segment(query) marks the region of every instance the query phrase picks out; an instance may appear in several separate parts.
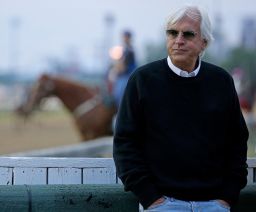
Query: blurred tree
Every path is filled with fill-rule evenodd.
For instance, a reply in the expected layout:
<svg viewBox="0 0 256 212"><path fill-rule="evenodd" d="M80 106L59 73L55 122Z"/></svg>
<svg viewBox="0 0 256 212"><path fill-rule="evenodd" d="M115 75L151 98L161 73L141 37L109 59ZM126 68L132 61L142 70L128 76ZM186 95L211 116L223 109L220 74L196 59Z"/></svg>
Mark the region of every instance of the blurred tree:
<svg viewBox="0 0 256 212"><path fill-rule="evenodd" d="M223 63L222 66L228 70L228 71L232 71L234 69L239 67L245 71L248 79L255 87L256 85L256 53L255 49L248 49L241 47L236 47L231 50L228 57L227 58Z"/></svg>
<svg viewBox="0 0 256 212"><path fill-rule="evenodd" d="M232 74L235 81L235 83L240 84L240 89L237 89L239 96L240 101L242 108L244 108L248 111L249 111L253 110L253 106L255 102L256 96L256 62L255 57L256 59L256 53L255 49L251 49L240 47L236 47L231 50L227 58L223 63L222 66ZM238 78L238 80L235 79Z"/></svg>

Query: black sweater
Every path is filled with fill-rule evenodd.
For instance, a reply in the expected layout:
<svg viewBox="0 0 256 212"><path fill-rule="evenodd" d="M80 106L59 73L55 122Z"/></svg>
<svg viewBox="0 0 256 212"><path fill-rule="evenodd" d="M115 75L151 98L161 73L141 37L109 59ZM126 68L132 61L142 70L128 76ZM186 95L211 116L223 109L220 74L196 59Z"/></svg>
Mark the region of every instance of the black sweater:
<svg viewBox="0 0 256 212"><path fill-rule="evenodd" d="M114 150L113 154L118 174L126 189L132 191L139 199L142 205L146 208L157 199L163 195L185 200L195 201L217 199L224 199L232 205L237 201L241 189L246 185L247 167L246 160L248 132L239 104L232 77L221 68L205 62L201 62L201 67L197 76L189 78L180 77L170 70L166 58L146 65L136 70L130 78L118 113L117 122L114 138Z"/></svg>

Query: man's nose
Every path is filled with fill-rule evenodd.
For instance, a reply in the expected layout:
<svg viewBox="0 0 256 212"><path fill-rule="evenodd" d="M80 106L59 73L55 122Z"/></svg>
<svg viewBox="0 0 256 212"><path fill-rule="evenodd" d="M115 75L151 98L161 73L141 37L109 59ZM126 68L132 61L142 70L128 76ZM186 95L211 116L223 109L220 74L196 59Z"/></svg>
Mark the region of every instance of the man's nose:
<svg viewBox="0 0 256 212"><path fill-rule="evenodd" d="M175 39L175 43L179 43L177 44L184 43L185 42L184 38L182 34L183 33L179 33Z"/></svg>

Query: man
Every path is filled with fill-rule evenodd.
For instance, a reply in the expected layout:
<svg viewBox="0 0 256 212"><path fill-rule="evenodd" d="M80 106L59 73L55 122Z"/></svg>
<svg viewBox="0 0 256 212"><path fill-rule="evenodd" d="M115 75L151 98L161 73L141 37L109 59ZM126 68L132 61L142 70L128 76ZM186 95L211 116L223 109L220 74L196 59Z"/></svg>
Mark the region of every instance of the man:
<svg viewBox="0 0 256 212"><path fill-rule="evenodd" d="M120 105L121 99L123 95L124 90L129 77L136 67L136 63L134 50L132 44L132 34L129 30L125 30L122 35L123 43L122 54L120 58L116 62L108 74L108 80L111 85L111 87L114 86L111 88L113 95L117 108Z"/></svg>
<svg viewBox="0 0 256 212"><path fill-rule="evenodd" d="M240 190L246 185L247 169L246 159L248 132L239 104L232 77L223 69L214 65L201 61L202 54L211 41L212 37L209 18L205 12L197 7L191 6L186 6L177 11L170 18L166 27L168 58L151 63L139 68L133 73L128 82L118 114L114 140L114 158L118 175L122 181L127 191L132 191L138 198L143 207L149 211L229 211L231 206L237 202Z"/></svg>

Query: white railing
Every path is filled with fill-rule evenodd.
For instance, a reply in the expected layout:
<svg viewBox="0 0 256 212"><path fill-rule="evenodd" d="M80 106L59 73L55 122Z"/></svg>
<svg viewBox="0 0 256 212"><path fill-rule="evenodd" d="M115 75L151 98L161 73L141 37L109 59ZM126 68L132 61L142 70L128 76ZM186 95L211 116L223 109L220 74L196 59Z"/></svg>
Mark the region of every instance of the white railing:
<svg viewBox="0 0 256 212"><path fill-rule="evenodd" d="M117 177L114 163L112 158L63 158L41 157L0 157L0 185L21 185L25 184L29 185L38 184L116 184L120 182ZM248 184L252 184L256 182L256 158L248 158Z"/></svg>
<svg viewBox="0 0 256 212"><path fill-rule="evenodd" d="M35 184L116 184L117 182L116 172L114 164L113 159L107 158L55 158L44 157L46 158L38 157L0 157L0 185L19 185L26 184L30 185Z"/></svg>

